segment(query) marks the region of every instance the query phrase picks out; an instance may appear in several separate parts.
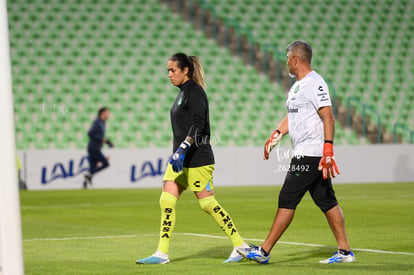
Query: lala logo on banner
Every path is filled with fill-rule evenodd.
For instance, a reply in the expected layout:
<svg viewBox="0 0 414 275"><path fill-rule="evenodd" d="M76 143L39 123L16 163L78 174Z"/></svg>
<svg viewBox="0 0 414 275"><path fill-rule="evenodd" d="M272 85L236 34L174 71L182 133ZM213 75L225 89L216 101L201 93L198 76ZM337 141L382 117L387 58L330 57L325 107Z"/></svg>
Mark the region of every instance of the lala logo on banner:
<svg viewBox="0 0 414 275"><path fill-rule="evenodd" d="M48 169L48 167L44 166L42 167L41 178L41 184L47 184L59 178L64 179L70 177L74 177L78 175L83 172L88 171L89 165L88 157L85 156L80 159L75 171L74 165L75 167L75 160L70 159L66 167L61 161L54 164L52 170Z"/></svg>
<svg viewBox="0 0 414 275"><path fill-rule="evenodd" d="M137 174L137 170L136 165L132 165L131 168L131 175L130 179L132 183L137 182L143 179L143 178L150 177L162 176L164 173L166 171L162 168L167 167L169 158L168 159L164 165L163 166L163 162L162 158L158 158L158 159L154 164L150 161L146 161L143 163L139 172L139 177Z"/></svg>

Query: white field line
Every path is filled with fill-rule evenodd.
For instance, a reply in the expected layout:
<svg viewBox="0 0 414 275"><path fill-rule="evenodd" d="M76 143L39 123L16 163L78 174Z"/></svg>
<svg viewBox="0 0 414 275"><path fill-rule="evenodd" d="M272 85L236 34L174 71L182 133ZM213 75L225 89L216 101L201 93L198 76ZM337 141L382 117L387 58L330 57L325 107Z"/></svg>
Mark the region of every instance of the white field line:
<svg viewBox="0 0 414 275"><path fill-rule="evenodd" d="M104 203L88 203L68 204L64 204L42 205L21 205L20 208L22 210L48 209L55 208L63 208L61 209L70 208L79 208L102 207L125 206L134 206L153 205L159 207L157 201L151 202L128 201L126 202ZM224 203L231 202L240 202L242 201L245 202L250 200L246 199L241 200L239 199L229 199L224 201ZM185 204L198 205L198 203L195 199L194 201L182 201L178 203L181 204ZM261 199L261 202L268 201L274 202L274 199ZM254 201L253 199L249 201Z"/></svg>
<svg viewBox="0 0 414 275"><path fill-rule="evenodd" d="M73 237L59 238L55 238L35 239L30 239L22 240L25 242L46 241L56 241L75 240L85 240L102 239L121 238L131 238L138 237L138 235L116 235L117 236L99 236L79 237ZM158 236L158 234L152 234L150 235L139 235L140 236Z"/></svg>
<svg viewBox="0 0 414 275"><path fill-rule="evenodd" d="M55 238L33 239L29 239L23 240L24 242L47 241L53 241L76 240L84 240L105 239L124 238L147 237L159 236L159 234L140 234L138 235L124 235L102 236L76 237L62 238ZM414 256L414 253L393 251L376 250L372 249L358 248L353 248L354 251L359 251L384 254L406 255L410 256ZM325 245L295 242L289 242L279 241L278 243L282 244L291 245L302 246L319 247L336 248L334 247ZM176 235L182 235L200 237L207 238L224 239L228 238L224 236L219 236L203 234L191 233L173 233ZM265 240L259 239L244 239L248 241L253 241L262 242Z"/></svg>

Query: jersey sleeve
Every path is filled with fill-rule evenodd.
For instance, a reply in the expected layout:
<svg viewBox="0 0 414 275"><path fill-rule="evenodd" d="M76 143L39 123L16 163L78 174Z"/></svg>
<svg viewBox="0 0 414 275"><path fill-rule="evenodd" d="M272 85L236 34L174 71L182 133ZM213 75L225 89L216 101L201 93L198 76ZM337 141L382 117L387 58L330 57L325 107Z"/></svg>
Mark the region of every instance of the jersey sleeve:
<svg viewBox="0 0 414 275"><path fill-rule="evenodd" d="M191 120L191 125L189 130L187 136L194 138L198 135L204 134L204 130L206 126L206 119L207 107L208 103L206 98L203 95L202 91L198 89L194 89L188 93L188 104L190 112Z"/></svg>
<svg viewBox="0 0 414 275"><path fill-rule="evenodd" d="M307 96L316 110L318 110L322 107L328 106L332 106L331 100L329 92L329 89L325 81L314 79L308 83L310 92Z"/></svg>

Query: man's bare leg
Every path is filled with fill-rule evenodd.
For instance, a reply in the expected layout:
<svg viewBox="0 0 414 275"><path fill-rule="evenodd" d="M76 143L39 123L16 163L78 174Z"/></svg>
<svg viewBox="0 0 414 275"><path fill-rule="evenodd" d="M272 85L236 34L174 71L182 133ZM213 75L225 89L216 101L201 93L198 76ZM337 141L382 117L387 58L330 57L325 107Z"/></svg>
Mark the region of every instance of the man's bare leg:
<svg viewBox="0 0 414 275"><path fill-rule="evenodd" d="M294 209L280 208L278 208L275 218L270 231L266 239L261 246L264 251L268 253L270 253L270 252L276 243L288 227L293 219L295 211Z"/></svg>
<svg viewBox="0 0 414 275"><path fill-rule="evenodd" d="M351 249L347 237L345 226L344 216L342 210L339 205L337 205L331 209L326 212L325 215L329 225L335 237L338 244L338 248L342 250L350 251Z"/></svg>

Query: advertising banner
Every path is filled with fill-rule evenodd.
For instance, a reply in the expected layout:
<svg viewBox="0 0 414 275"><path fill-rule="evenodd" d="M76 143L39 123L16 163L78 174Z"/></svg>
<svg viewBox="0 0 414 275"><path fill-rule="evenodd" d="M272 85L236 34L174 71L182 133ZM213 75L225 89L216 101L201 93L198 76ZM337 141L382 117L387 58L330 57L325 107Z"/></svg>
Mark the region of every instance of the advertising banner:
<svg viewBox="0 0 414 275"><path fill-rule="evenodd" d="M360 145L356 146L335 146L335 157L342 174L334 179L333 183L369 183L392 182L414 182L414 145ZM216 163L214 174L214 186L243 186L266 185L282 185L289 166L292 153L290 148L276 147L273 151L268 161L263 161L263 147L218 147L214 149ZM163 176L171 154L171 149L133 148L129 149L104 149L104 153L109 159L110 167L94 175L92 188L161 188ZM86 150L79 150L31 150L17 153L23 161L22 162L25 178L29 190L67 189L76 189L83 188L84 174L88 171L89 165Z"/></svg>

